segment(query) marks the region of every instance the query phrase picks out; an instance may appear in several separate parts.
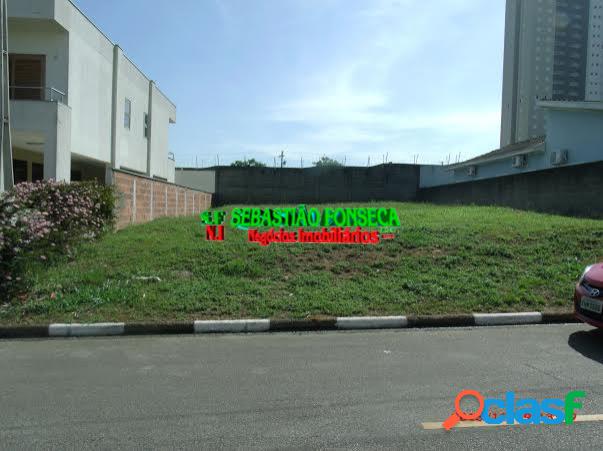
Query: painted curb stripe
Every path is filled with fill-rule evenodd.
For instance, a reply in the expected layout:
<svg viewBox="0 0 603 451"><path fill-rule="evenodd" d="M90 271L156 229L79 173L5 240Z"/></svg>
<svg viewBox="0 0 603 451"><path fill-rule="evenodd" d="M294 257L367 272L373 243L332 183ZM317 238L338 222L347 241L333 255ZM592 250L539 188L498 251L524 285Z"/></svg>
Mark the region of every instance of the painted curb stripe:
<svg viewBox="0 0 603 451"><path fill-rule="evenodd" d="M373 317L347 317L291 320L287 319L258 319L161 323L133 323L51 324L47 326L0 326L0 338L8 339L15 338L30 338L84 336L168 334L264 332L273 331L309 331L332 330L363 330L397 328L424 328L488 326L503 325L581 323L571 312L555 313L523 312L515 313L440 315Z"/></svg>
<svg viewBox="0 0 603 451"><path fill-rule="evenodd" d="M458 315L435 315L431 316L427 315L422 315L409 317L409 327L424 328L453 327L471 327L476 325L474 316L471 314L460 314Z"/></svg>
<svg viewBox="0 0 603 451"><path fill-rule="evenodd" d="M345 330L362 329L375 329L398 328L406 328L408 325L408 319L404 316L391 316L387 317L337 317L336 324L337 329Z"/></svg>
<svg viewBox="0 0 603 451"><path fill-rule="evenodd" d="M332 330L336 330L336 320L334 319L318 319L286 320L270 320L270 331L309 331Z"/></svg>
<svg viewBox="0 0 603 451"><path fill-rule="evenodd" d="M125 328L124 335L141 335L164 334L194 334L194 325L192 321L187 323L170 323L148 324L139 324L135 323L125 324Z"/></svg>
<svg viewBox="0 0 603 451"><path fill-rule="evenodd" d="M48 337L49 330L48 326L13 326L11 327L0 327L0 338L37 338Z"/></svg>
<svg viewBox="0 0 603 451"><path fill-rule="evenodd" d="M270 320L266 319L260 320L232 320L216 321L212 320L206 321L195 321L193 328L195 333L224 333L228 332L232 333L241 332L262 332L270 330Z"/></svg>
<svg viewBox="0 0 603 451"><path fill-rule="evenodd" d="M549 324L572 323L577 323L582 322L577 319L574 313L542 313L542 323Z"/></svg>
<svg viewBox="0 0 603 451"><path fill-rule="evenodd" d="M95 323L93 324L50 324L48 327L48 336L53 337L64 337L93 336L123 335L125 330L125 323Z"/></svg>
<svg viewBox="0 0 603 451"><path fill-rule="evenodd" d="M496 325L508 325L529 324L542 323L542 314L539 312L524 312L522 313L506 313L484 314L480 314L474 313L475 325L479 326Z"/></svg>
<svg viewBox="0 0 603 451"><path fill-rule="evenodd" d="M525 426L535 426L533 425L524 425L517 423L509 424L505 423L499 424L489 424L482 421L462 421L456 424L453 429L462 428L491 427L502 427ZM592 415L577 415L574 422L599 422L603 421L603 414L594 414ZM444 429L442 422L425 422L421 423L423 430L433 430ZM556 426L554 425L538 424L537 426Z"/></svg>

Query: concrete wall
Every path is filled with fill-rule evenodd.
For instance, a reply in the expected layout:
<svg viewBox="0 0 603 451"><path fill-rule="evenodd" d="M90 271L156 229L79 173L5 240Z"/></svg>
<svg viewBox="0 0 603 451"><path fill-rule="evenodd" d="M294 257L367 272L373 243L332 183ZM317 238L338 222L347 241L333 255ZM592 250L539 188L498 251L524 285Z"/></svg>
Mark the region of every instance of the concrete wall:
<svg viewBox="0 0 603 451"><path fill-rule="evenodd" d="M8 0L7 4L9 17L15 17L31 19L47 19L54 18L55 12L55 0L50 0L42 2L38 0Z"/></svg>
<svg viewBox="0 0 603 451"><path fill-rule="evenodd" d="M72 152L90 158L106 162L111 162L111 141L113 49L113 44L101 35L93 24L75 8L69 8L64 25L69 33L69 83L68 92L69 104L72 110Z"/></svg>
<svg viewBox="0 0 603 451"><path fill-rule="evenodd" d="M170 158L168 158L167 166L167 170L168 174L167 181L171 183L175 183L175 160ZM201 191L205 191L209 192L211 191L203 190Z"/></svg>
<svg viewBox="0 0 603 451"><path fill-rule="evenodd" d="M569 150L569 164L580 164L603 160L603 111L580 111L548 109L547 114L547 151L552 152L564 149Z"/></svg>
<svg viewBox="0 0 603 451"><path fill-rule="evenodd" d="M119 194L117 228L121 229L133 224L141 224L162 217L193 216L211 207L212 194L210 194L119 170L114 170L113 175L113 180Z"/></svg>
<svg viewBox="0 0 603 451"><path fill-rule="evenodd" d="M314 203L389 200L407 201L415 199L419 181L419 166L390 164L371 167L286 169L217 167L211 169L215 174L215 184L214 205L241 203L247 204L268 203ZM197 170L197 177L194 170L184 171L176 171L176 182L191 186L202 186L210 182L211 175L209 170Z"/></svg>
<svg viewBox="0 0 603 451"><path fill-rule="evenodd" d="M166 179L170 177L174 177L173 173L169 173L170 164L168 160L169 142L169 124L176 122L176 108L170 100L153 84L152 90L152 107L151 122L152 126L151 135L151 170L150 174Z"/></svg>
<svg viewBox="0 0 603 451"><path fill-rule="evenodd" d="M70 141L71 135L71 111L69 107L60 103L52 102L20 101L11 101L11 128L15 137L12 144L18 147L18 143L30 136L37 140L39 136L43 142L43 146L35 151L42 151L44 164L44 177L70 182L70 163L71 155L69 151L71 147ZM24 150L32 150L25 147Z"/></svg>
<svg viewBox="0 0 603 451"><path fill-rule="evenodd" d="M69 43L69 34L57 24L52 22L39 22L17 19L9 19L9 53L16 54L33 54L45 56L45 83L47 87L53 87L66 93L68 89Z"/></svg>
<svg viewBox="0 0 603 451"><path fill-rule="evenodd" d="M176 175L176 183L185 186L211 193L216 193L216 170L210 169L177 168L175 173Z"/></svg>
<svg viewBox="0 0 603 451"><path fill-rule="evenodd" d="M459 204L498 205L522 209L576 216L603 218L603 203L601 195L603 191L603 162L583 164L484 180L420 189L418 193L418 201L442 204Z"/></svg>
<svg viewBox="0 0 603 451"><path fill-rule="evenodd" d="M144 115L149 110L149 81L130 60L125 57L122 51L118 48L117 65L118 65L116 103L116 144L117 148L116 157L116 166L126 168L143 173L147 171L147 138L145 138L143 125ZM124 126L125 102L126 97L131 103L130 129Z"/></svg>

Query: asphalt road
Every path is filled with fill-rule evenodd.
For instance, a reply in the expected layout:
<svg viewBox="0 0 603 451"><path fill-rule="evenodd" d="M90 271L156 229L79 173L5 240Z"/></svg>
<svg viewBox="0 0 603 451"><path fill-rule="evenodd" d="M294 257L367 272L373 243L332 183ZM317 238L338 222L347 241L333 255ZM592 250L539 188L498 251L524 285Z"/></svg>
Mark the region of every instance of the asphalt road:
<svg viewBox="0 0 603 451"><path fill-rule="evenodd" d="M603 422L555 426L523 426L424 431L421 422L444 420L452 412L454 396L462 389L477 389L488 397L500 397L510 389L522 397L563 397L572 389L584 390L587 396L581 414L603 414L603 334L581 325L551 325L460 329L196 336L173 336L0 341L0 447L4 449L45 448L63 449L204 448L272 449L293 448L530 449L600 449L603 438Z"/></svg>

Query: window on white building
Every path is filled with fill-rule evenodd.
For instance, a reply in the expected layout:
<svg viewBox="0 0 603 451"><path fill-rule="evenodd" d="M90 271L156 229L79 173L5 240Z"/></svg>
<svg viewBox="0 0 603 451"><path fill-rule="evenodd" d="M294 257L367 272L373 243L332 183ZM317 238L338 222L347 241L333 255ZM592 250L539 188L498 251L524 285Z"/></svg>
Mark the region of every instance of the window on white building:
<svg viewBox="0 0 603 451"><path fill-rule="evenodd" d="M149 125L150 127L149 121L149 117L147 113L144 113L143 134L144 133L144 138L149 138Z"/></svg>
<svg viewBox="0 0 603 451"><path fill-rule="evenodd" d="M131 103L130 99L126 98L125 100L124 111L124 127L128 129L128 131L131 127Z"/></svg>

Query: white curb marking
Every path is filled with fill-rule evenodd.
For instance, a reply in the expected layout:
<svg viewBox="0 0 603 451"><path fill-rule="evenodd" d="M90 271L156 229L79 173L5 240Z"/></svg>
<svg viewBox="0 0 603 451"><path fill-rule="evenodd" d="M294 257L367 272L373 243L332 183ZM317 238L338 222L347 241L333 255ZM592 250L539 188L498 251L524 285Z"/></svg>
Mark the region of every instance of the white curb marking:
<svg viewBox="0 0 603 451"><path fill-rule="evenodd" d="M249 320L226 320L222 321L214 320L202 321L198 320L194 322L194 333L200 333L237 332L262 332L270 330L270 320L264 319L255 320L254 318Z"/></svg>
<svg viewBox="0 0 603 451"><path fill-rule="evenodd" d="M391 316L387 317L338 317L336 321L336 327L343 330L348 329L368 329L391 328L404 328L408 326L408 319L404 316Z"/></svg>
<svg viewBox="0 0 603 451"><path fill-rule="evenodd" d="M483 314L475 313L473 314L475 322L477 326L496 325L504 325L525 324L542 323L542 313L538 312L522 312L520 313L505 313Z"/></svg>
<svg viewBox="0 0 603 451"><path fill-rule="evenodd" d="M120 335L124 334L125 323L94 323L90 324L49 324L48 333L50 337L89 336L99 336Z"/></svg>

